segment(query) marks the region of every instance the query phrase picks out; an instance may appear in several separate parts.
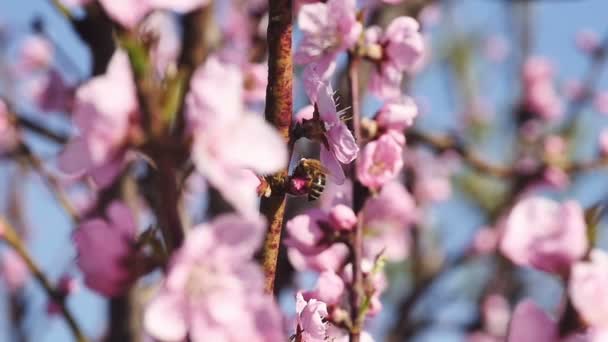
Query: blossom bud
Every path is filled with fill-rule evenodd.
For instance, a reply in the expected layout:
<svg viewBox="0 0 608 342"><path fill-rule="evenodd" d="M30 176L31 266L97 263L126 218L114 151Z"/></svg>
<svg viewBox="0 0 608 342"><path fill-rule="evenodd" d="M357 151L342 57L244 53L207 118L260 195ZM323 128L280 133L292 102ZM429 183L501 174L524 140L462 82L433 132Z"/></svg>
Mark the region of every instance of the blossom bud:
<svg viewBox="0 0 608 342"><path fill-rule="evenodd" d="M357 221L357 217L351 208L343 204L339 204L333 208L330 212L329 216L329 220L332 227L338 230L350 230L356 225Z"/></svg>

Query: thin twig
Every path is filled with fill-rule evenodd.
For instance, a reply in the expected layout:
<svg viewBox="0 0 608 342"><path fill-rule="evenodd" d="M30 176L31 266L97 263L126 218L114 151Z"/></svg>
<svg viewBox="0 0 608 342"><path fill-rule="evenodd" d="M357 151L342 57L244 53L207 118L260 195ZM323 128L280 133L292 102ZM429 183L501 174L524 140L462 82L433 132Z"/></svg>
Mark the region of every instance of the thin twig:
<svg viewBox="0 0 608 342"><path fill-rule="evenodd" d="M19 148L25 158L34 170L38 173L49 188L51 192L56 198L66 212L71 218L73 222L77 222L81 219L78 211L72 204L57 178L46 170L41 160L37 156L33 154L28 146L22 143Z"/></svg>
<svg viewBox="0 0 608 342"><path fill-rule="evenodd" d="M23 260L31 273L46 292L49 298L57 304L75 338L79 342L86 342L87 340L71 312L67 307L65 301L65 295L54 287L50 281L34 261L26 249L24 244L14 228L10 225L4 219L0 219L0 236Z"/></svg>

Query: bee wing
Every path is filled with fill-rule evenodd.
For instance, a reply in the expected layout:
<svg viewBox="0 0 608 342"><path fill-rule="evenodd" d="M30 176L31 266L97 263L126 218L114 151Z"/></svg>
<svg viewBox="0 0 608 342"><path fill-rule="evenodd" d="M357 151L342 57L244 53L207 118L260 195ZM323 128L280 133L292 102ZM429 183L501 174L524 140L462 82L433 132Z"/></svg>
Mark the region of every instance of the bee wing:
<svg viewBox="0 0 608 342"><path fill-rule="evenodd" d="M331 152L326 149L322 146L320 153L320 160L325 169L326 174L328 174L331 180L339 185L343 184L346 178L344 172L340 163Z"/></svg>

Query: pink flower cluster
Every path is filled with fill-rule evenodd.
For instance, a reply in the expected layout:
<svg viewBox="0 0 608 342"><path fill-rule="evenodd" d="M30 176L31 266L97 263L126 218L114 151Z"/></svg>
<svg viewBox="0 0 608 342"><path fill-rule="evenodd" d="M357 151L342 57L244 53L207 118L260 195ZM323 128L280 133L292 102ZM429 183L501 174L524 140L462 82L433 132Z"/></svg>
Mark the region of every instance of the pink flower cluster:
<svg viewBox="0 0 608 342"><path fill-rule="evenodd" d="M529 111L542 118L549 121L554 120L560 117L562 113L562 106L561 101L555 89L554 82L554 72L551 62L541 57L530 57L524 64L522 73L523 89L524 104Z"/></svg>

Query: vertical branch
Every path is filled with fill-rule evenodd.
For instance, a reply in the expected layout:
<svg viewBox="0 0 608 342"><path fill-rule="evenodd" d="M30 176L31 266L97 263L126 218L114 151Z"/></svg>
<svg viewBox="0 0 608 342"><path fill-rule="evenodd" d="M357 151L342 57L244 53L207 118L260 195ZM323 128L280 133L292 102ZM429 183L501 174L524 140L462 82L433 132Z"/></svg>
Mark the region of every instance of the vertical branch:
<svg viewBox="0 0 608 342"><path fill-rule="evenodd" d="M353 325L349 335L351 342L358 342L363 324L364 315L361 315L361 304L364 297L363 288L363 277L361 267L361 263L363 247L363 232L361 217L351 236L351 263L353 270L353 282L350 291L350 296L351 318ZM352 129L356 140L361 148L361 133L360 122L361 118L358 73L359 58L354 54L349 54L348 73L348 78L350 105L352 109ZM356 175L356 164L359 160L355 160L355 167L353 167L351 173L353 184L353 209L357 214L361 210L368 194L367 188L358 182Z"/></svg>
<svg viewBox="0 0 608 342"><path fill-rule="evenodd" d="M269 0L269 19L267 39L268 43L268 83L266 97L265 119L279 130L290 150L288 154L290 160L292 146L290 142L290 136L293 106L292 83L293 77L292 54L292 0ZM266 198L262 198L261 202L260 211L267 219L269 226L263 249L263 267L265 275L265 289L270 294L273 290L282 228L286 202L286 197L284 193L278 193ZM286 176L288 165L277 174Z"/></svg>

